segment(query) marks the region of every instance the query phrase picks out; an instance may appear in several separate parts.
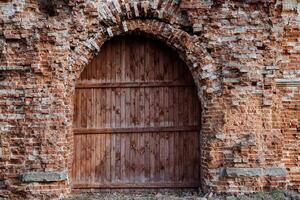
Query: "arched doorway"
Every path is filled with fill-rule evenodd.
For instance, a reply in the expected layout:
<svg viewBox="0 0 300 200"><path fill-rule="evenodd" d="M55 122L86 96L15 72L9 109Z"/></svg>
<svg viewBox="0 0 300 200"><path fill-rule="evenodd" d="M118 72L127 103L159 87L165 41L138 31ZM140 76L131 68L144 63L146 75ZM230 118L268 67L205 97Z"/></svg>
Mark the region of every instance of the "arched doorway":
<svg viewBox="0 0 300 200"><path fill-rule="evenodd" d="M74 154L72 176L74 188L145 188L200 187L200 119L201 107L197 95L197 90L187 66L173 50L158 41L138 36L123 36L115 38L104 44L100 52L83 71L76 83L74 113Z"/></svg>

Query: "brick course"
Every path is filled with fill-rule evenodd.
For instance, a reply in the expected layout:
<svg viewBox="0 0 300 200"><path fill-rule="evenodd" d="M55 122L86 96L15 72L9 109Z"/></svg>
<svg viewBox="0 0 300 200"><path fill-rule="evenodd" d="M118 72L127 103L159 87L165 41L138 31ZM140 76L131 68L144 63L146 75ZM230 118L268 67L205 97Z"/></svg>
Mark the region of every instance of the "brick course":
<svg viewBox="0 0 300 200"><path fill-rule="evenodd" d="M202 118L202 178L203 190L221 193L248 193L276 187L300 191L300 56L300 1L294 0L275 1L253 0L246 1L198 0L165 1L161 0L144 1L114 0L0 0L0 189L0 196L12 199L56 199L68 195L71 191L72 179L61 176L52 182L40 181L46 177L36 177L32 182L22 181L23 174L36 172L41 176L53 177L58 174L69 172L72 161L72 126L73 98L75 82L85 66L101 49L103 43L116 35L136 33L146 35L163 41L175 50L188 65L197 86L203 109Z"/></svg>

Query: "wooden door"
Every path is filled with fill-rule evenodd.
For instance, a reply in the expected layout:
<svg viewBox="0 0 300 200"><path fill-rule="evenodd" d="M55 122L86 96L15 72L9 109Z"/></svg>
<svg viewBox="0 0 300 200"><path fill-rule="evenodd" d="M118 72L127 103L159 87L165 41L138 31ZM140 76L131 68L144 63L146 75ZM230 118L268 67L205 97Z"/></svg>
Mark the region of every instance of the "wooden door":
<svg viewBox="0 0 300 200"><path fill-rule="evenodd" d="M196 88L188 68L171 49L157 41L138 37L127 36L116 38L106 43L98 54L85 69L76 83L74 121L74 141L73 182L74 188L155 188L178 187L198 187L200 183L199 175L200 167L200 146L199 142L200 122L200 106L197 96Z"/></svg>

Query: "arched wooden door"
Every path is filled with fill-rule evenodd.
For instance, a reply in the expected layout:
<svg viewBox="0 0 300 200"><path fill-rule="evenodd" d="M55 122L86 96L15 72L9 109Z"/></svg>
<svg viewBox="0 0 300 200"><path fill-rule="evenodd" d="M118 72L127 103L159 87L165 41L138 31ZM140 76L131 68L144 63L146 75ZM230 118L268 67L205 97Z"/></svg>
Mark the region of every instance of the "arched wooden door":
<svg viewBox="0 0 300 200"><path fill-rule="evenodd" d="M72 179L74 188L139 188L196 187L200 186L200 148L199 143L200 117L200 106L195 86L188 68L173 50L158 41L138 37L127 36L116 38L106 43L100 52L83 71L80 78L76 83L74 121L74 154Z"/></svg>

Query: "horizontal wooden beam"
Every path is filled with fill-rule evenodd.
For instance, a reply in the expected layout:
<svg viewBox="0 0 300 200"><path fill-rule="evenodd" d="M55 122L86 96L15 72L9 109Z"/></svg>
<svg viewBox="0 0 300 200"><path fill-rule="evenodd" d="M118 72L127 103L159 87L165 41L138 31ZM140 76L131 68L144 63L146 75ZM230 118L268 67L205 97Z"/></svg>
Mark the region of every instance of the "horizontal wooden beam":
<svg viewBox="0 0 300 200"><path fill-rule="evenodd" d="M183 183L185 182L159 183L110 183L106 184L100 183L76 183L76 181L73 185L73 189L123 189L128 188L132 189L137 188L135 189L144 188L195 188L200 187L200 181L198 182L191 182Z"/></svg>
<svg viewBox="0 0 300 200"><path fill-rule="evenodd" d="M175 81L161 81L157 82L127 82L107 83L99 83L87 82L77 83L75 87L77 89L99 88L127 88L146 87L195 87L195 85L191 83L186 83Z"/></svg>
<svg viewBox="0 0 300 200"><path fill-rule="evenodd" d="M131 128L73 128L74 135L75 134L97 134L116 133L141 133L160 132L185 132L200 131L200 127L198 126L184 126L180 127L151 127Z"/></svg>

